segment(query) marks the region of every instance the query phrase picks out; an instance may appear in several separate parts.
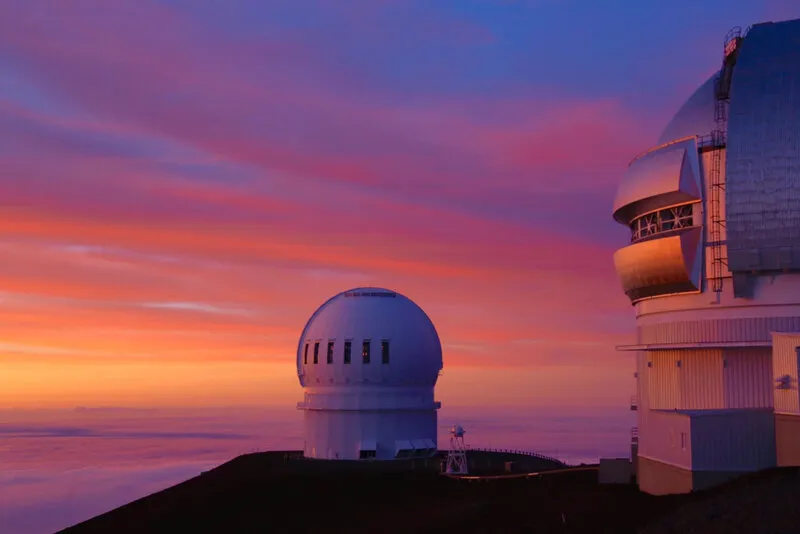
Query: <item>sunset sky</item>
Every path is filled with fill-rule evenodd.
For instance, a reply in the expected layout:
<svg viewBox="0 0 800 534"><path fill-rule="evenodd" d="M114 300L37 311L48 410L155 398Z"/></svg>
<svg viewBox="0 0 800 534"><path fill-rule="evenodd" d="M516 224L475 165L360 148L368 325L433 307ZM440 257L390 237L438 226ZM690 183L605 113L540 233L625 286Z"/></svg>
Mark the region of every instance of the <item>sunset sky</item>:
<svg viewBox="0 0 800 534"><path fill-rule="evenodd" d="M0 3L0 193L0 407L155 406L293 405L302 395L293 365L297 339L308 316L330 295L351 287L373 285L395 289L416 301L431 317L443 342L445 370L436 395L446 406L569 405L623 406L633 390L631 359L612 348L630 340L634 316L613 272L611 254L628 236L609 216L615 185L631 157L655 142L661 127L693 89L718 67L724 35L731 26L800 16L796 1L570 1L358 0L338 2L169 0L37 2L9 0Z"/></svg>

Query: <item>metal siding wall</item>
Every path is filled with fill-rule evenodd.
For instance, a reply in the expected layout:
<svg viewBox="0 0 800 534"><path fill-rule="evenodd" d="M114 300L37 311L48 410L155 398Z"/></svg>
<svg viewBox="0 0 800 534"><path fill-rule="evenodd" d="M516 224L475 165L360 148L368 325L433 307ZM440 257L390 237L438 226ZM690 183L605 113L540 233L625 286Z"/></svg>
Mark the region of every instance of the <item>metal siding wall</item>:
<svg viewBox="0 0 800 534"><path fill-rule="evenodd" d="M637 331L638 343L645 344L702 343L711 342L772 342L772 332L800 332L800 317L754 317L752 318L718 319L711 319L699 321L685 321L664 323L638 326Z"/></svg>
<svg viewBox="0 0 800 534"><path fill-rule="evenodd" d="M657 461L689 469L692 463L691 438L690 432L691 424L689 416L677 413L649 412L648 432L640 437L639 454ZM681 433L686 433L686 449L681 448Z"/></svg>
<svg viewBox="0 0 800 534"><path fill-rule="evenodd" d="M724 406L724 388L721 350L666 350L651 352L652 368L645 367L648 380L650 399L649 407L653 409L670 410L719 409ZM680 360L681 366L676 365Z"/></svg>
<svg viewBox="0 0 800 534"><path fill-rule="evenodd" d="M637 353L637 385L638 407L636 417L640 435L646 433L647 422L651 404L649 382L649 377L647 363L650 357L646 352L642 351Z"/></svg>
<svg viewBox="0 0 800 534"><path fill-rule="evenodd" d="M679 369L680 381L681 404L679 408L684 410L715 409L722 408L724 401L722 350L699 350L695 351L680 351L682 364Z"/></svg>
<svg viewBox="0 0 800 534"><path fill-rule="evenodd" d="M719 414L707 414L691 417L691 429L692 469L697 470L724 471L752 471L776 466L776 455L774 417L772 411L762 410L744 411Z"/></svg>
<svg viewBox="0 0 800 534"><path fill-rule="evenodd" d="M796 348L800 343L800 337L778 335L774 337L773 343L771 387L774 397L774 407L776 412L791 413L800 413L800 400L798 396L798 359ZM791 389L780 390L775 388L773 380L788 374L791 378Z"/></svg>
<svg viewBox="0 0 800 534"><path fill-rule="evenodd" d="M642 412L646 412L650 408L648 370L647 363L649 360L649 354L644 351L639 351L637 354L637 393L639 405L639 416Z"/></svg>
<svg viewBox="0 0 800 534"><path fill-rule="evenodd" d="M658 351L650 353L650 361L652 361L652 367L647 368L647 376L650 396L649 408L654 409L671 410L679 408L680 398L679 369L676 362L680 359L679 351Z"/></svg>
<svg viewBox="0 0 800 534"><path fill-rule="evenodd" d="M642 449L643 443L648 434L650 407L651 399L650 401L649 375L647 365L649 360L649 356L647 352L641 351L637 353L637 392L639 405L636 415L636 425L638 428L638 444L637 455Z"/></svg>
<svg viewBox="0 0 800 534"><path fill-rule="evenodd" d="M769 348L751 348L747 349L725 349L724 389L725 393L724 408L769 408L773 407L771 352Z"/></svg>

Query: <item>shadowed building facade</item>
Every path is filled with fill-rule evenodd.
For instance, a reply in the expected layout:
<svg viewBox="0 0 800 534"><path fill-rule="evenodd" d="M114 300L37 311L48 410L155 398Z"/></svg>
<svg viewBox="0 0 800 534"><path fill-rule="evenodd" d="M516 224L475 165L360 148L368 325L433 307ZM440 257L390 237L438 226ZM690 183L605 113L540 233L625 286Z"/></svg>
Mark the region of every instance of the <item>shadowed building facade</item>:
<svg viewBox="0 0 800 534"><path fill-rule="evenodd" d="M757 24L745 32L732 31L725 40L722 67L686 101L663 132L657 146L632 160L618 190L614 205L614 219L632 230L630 243L616 252L613 258L622 286L636 310L637 344L619 348L637 353L637 476L641 489L654 494L683 492L704 488L742 473L774 466L800 464L795 445L800 444L800 406L798 402L798 351L800 327L800 19L785 22Z"/></svg>

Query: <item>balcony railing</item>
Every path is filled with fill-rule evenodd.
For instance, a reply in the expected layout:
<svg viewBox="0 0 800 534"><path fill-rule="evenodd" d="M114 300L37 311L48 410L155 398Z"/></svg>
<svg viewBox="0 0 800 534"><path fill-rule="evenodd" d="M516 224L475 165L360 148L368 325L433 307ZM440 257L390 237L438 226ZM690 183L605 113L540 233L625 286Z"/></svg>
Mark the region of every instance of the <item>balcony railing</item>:
<svg viewBox="0 0 800 534"><path fill-rule="evenodd" d="M560 464L566 465L565 463L554 456L552 456L528 450L505 449L485 448L474 448L471 446L467 445L467 450L471 451L501 453L533 457L543 460L545 460Z"/></svg>
<svg viewBox="0 0 800 534"><path fill-rule="evenodd" d="M638 445L639 438L639 434L638 427L635 426L631 428L631 444L634 445L634 444Z"/></svg>

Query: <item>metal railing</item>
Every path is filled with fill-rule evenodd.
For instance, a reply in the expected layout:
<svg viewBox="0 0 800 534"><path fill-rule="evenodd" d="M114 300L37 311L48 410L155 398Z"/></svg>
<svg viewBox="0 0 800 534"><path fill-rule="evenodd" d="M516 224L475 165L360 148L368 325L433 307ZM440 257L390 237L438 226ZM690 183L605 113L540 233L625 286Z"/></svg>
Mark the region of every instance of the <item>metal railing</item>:
<svg viewBox="0 0 800 534"><path fill-rule="evenodd" d="M717 132L698 136L697 139L697 145L699 149L708 148L724 148L726 145L726 132L716 131Z"/></svg>
<svg viewBox="0 0 800 534"><path fill-rule="evenodd" d="M508 449L482 448L474 448L471 446L467 445L466 450L471 451L496 453L511 454L532 457L539 459L566 465L564 462L555 457L533 451L524 450Z"/></svg>

